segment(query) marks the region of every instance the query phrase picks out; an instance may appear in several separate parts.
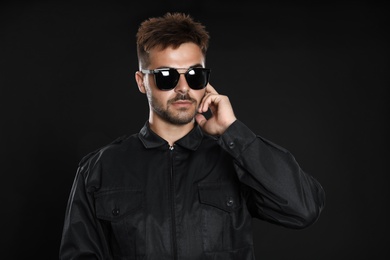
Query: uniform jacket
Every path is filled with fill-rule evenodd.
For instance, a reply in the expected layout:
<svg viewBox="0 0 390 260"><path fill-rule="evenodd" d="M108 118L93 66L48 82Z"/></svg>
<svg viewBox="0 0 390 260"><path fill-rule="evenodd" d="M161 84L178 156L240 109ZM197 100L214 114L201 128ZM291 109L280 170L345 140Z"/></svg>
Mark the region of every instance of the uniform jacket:
<svg viewBox="0 0 390 260"><path fill-rule="evenodd" d="M147 122L140 132L112 143L88 155L81 160L73 185L67 206L60 250L60 259L112 259L185 260L255 260L253 246L251 220L257 218L286 227L298 229L307 227L315 222L324 206L325 196L321 185L310 175L303 171L290 153L283 148L255 134L237 119L220 137L207 136L198 125L193 130L170 147L166 141L151 131Z"/></svg>

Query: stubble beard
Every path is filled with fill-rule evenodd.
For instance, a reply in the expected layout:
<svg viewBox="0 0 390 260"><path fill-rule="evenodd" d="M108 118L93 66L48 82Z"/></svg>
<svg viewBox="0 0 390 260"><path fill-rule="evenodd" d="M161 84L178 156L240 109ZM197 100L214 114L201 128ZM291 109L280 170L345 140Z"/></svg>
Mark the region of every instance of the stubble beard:
<svg viewBox="0 0 390 260"><path fill-rule="evenodd" d="M187 95L177 95L175 98L168 100L166 110L156 99L152 98L151 107L156 114L162 119L172 124L177 125L184 125L189 123L193 121L196 114L196 100L192 98ZM173 110L171 106L172 103L179 100L186 100L190 101L195 105L190 108L181 108L177 110Z"/></svg>

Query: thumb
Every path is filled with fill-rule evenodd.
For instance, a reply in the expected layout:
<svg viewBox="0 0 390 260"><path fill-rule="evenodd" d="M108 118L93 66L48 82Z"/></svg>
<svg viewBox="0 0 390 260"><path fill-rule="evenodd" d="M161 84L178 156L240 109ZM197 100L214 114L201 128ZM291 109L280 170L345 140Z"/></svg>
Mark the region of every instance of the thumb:
<svg viewBox="0 0 390 260"><path fill-rule="evenodd" d="M198 114L195 115L195 119L198 124L198 126L199 124L202 129L203 127L207 121L207 120L203 114L198 113Z"/></svg>

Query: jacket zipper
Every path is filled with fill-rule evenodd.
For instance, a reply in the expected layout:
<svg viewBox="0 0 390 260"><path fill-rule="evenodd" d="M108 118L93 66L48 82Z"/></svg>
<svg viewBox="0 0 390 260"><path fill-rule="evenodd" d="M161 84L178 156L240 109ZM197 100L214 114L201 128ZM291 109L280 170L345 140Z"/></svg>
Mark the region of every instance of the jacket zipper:
<svg viewBox="0 0 390 260"><path fill-rule="evenodd" d="M177 247L176 228L176 222L175 217L176 219L175 208L175 191L174 182L173 161L173 154L174 146L172 145L173 146L169 146L170 154L170 187L171 205L172 233L173 254L174 258L172 259L176 260L178 259L177 252Z"/></svg>

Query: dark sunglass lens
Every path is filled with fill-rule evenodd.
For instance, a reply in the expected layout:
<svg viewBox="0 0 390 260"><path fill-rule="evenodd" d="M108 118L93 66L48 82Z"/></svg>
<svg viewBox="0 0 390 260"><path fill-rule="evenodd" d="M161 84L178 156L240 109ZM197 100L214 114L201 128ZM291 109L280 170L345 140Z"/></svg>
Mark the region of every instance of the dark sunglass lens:
<svg viewBox="0 0 390 260"><path fill-rule="evenodd" d="M211 72L207 69L201 68L193 68L187 72L185 76L188 84L192 89L197 89L195 90L203 89L207 85L209 77L209 72Z"/></svg>
<svg viewBox="0 0 390 260"><path fill-rule="evenodd" d="M175 88L175 85L176 87L180 75L179 74L175 69L165 69L163 70L158 70L158 72L154 74L157 87L162 90L169 90Z"/></svg>

